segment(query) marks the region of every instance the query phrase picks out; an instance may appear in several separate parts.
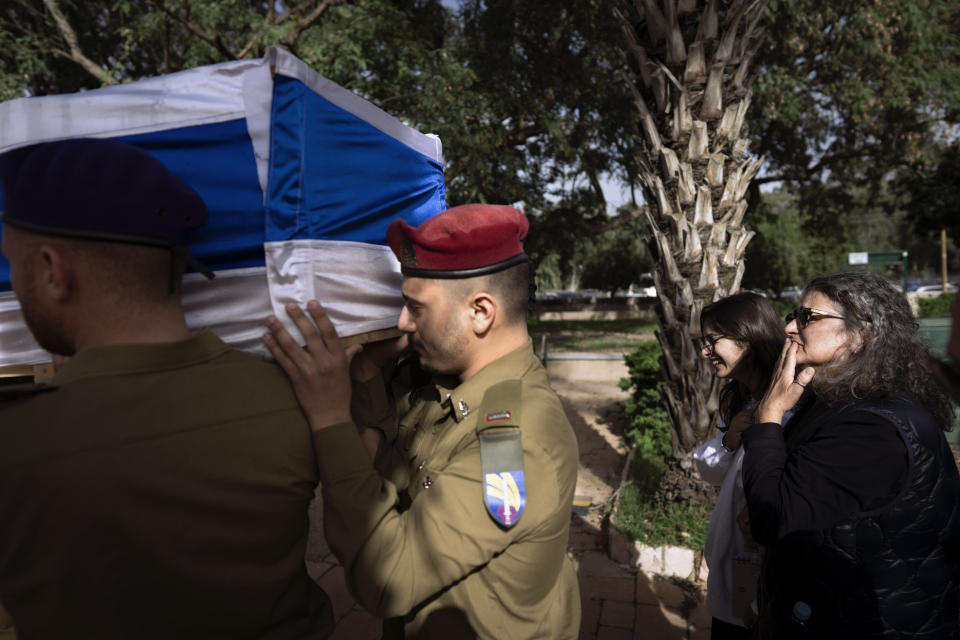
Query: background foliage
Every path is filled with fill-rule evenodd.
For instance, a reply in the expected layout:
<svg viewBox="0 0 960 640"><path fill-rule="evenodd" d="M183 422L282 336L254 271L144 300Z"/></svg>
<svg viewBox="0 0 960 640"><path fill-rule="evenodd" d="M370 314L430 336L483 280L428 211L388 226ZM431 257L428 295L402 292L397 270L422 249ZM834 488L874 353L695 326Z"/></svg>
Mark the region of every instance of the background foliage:
<svg viewBox="0 0 960 640"><path fill-rule="evenodd" d="M76 91L226 60L259 57L269 45L285 46L327 76L422 130L435 132L444 140L449 203L473 201L522 203L533 221L530 252L554 272L542 283L560 287L576 286L592 263L591 283L642 270L613 268L596 255L638 257L625 235L637 234L633 205L620 212L610 211L601 185L610 179L631 193L637 189L635 115L620 75L624 62L608 6L597 0L461 0L452 8L438 0L310 0L272 2L237 0L11 0L0 5L0 99ZM747 286L773 290L801 284L812 274L837 268L848 250L910 250L912 276L933 276L939 265L938 229L950 229L952 269L960 270L955 241L960 230L958 181L960 108L960 11L952 0L837 0L771 0L766 13L770 34L757 58L761 66L749 117L754 148L768 160L755 183L777 186L771 194L755 190L746 220L759 232L748 248Z"/></svg>
<svg viewBox="0 0 960 640"><path fill-rule="evenodd" d="M951 308L956 294L942 294L935 297L917 299L919 309L918 318L951 318Z"/></svg>

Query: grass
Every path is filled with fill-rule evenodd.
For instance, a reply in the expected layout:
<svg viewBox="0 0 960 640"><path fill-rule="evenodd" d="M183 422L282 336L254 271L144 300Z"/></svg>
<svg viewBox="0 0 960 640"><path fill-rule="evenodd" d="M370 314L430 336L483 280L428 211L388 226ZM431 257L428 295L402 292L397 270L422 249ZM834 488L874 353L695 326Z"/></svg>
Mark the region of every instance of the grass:
<svg viewBox="0 0 960 640"><path fill-rule="evenodd" d="M611 320L539 320L531 318L528 322L528 327L531 332L554 334L579 331L595 333L602 332L629 333L637 334L650 333L658 327L656 321L631 319Z"/></svg>
<svg viewBox="0 0 960 640"><path fill-rule="evenodd" d="M712 505L701 503L685 505L674 503L663 504L657 499L664 472L664 462L659 459L643 457L638 451L631 468L632 481L621 489L616 510L613 515L613 525L631 539L653 547L664 545L679 546L702 551L712 512Z"/></svg>
<svg viewBox="0 0 960 640"><path fill-rule="evenodd" d="M632 320L575 320L539 321L531 319L528 323L528 329L534 340L535 347L539 350L542 336L547 336L547 352L572 352L625 353L632 350L640 343L653 339L653 332L656 328L655 322Z"/></svg>
<svg viewBox="0 0 960 640"><path fill-rule="evenodd" d="M712 504L695 501L685 504L664 501L660 495L666 471L666 465L663 458L637 447L629 473L630 482L622 487L612 517L612 525L631 539L653 547L664 545L679 546L702 552L712 512Z"/></svg>
<svg viewBox="0 0 960 640"><path fill-rule="evenodd" d="M698 505L692 508L670 503L664 508L646 496L642 489L635 484L627 484L620 492L618 505L614 518L614 524L617 529L632 539L654 547L664 545L679 546L699 551L703 548L712 510L705 505Z"/></svg>

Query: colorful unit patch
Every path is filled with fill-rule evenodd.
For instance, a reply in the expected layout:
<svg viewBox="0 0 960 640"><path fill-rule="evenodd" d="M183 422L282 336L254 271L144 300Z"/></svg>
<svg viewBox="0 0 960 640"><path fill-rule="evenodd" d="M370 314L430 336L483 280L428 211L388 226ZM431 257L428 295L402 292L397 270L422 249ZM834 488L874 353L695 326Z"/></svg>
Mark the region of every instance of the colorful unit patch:
<svg viewBox="0 0 960 640"><path fill-rule="evenodd" d="M489 473L485 474L486 486L486 504L491 515L499 522L505 526L510 527L514 525L519 518L525 506L526 499L524 473L523 471L512 471L513 472Z"/></svg>

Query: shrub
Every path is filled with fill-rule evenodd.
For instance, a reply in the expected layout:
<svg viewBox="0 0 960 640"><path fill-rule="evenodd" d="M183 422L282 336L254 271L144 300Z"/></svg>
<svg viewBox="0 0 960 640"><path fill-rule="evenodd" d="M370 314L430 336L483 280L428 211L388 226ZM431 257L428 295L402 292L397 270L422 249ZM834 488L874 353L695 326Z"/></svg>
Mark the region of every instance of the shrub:
<svg viewBox="0 0 960 640"><path fill-rule="evenodd" d="M919 318L942 318L951 316L950 308L956 294L954 293L945 293L936 297L922 298L918 299Z"/></svg>
<svg viewBox="0 0 960 640"><path fill-rule="evenodd" d="M798 305L800 304L798 300L789 300L773 298L768 298L780 318L783 319L789 313L793 312Z"/></svg>
<svg viewBox="0 0 960 640"><path fill-rule="evenodd" d="M625 355L630 378L621 378L619 385L621 389L631 390L631 397L624 402L628 421L626 435L630 443L638 448L637 455L647 458L662 460L672 454L670 419L661 401L657 387L661 380L660 363L661 350L658 341L648 341L641 344L631 353Z"/></svg>

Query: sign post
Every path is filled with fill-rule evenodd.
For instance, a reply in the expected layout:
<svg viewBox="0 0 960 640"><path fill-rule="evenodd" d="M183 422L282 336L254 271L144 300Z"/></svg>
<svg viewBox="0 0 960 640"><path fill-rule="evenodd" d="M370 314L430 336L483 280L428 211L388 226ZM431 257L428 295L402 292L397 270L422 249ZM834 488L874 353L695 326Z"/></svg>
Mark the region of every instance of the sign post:
<svg viewBox="0 0 960 640"><path fill-rule="evenodd" d="M884 265L901 263L902 267L903 293L907 294L907 265L908 251L893 251L891 252L852 252L848 254L848 265Z"/></svg>

